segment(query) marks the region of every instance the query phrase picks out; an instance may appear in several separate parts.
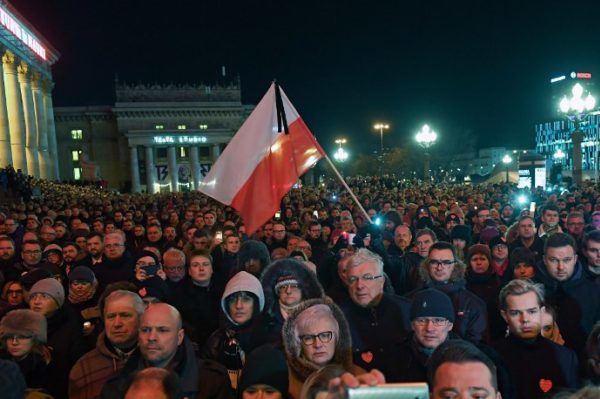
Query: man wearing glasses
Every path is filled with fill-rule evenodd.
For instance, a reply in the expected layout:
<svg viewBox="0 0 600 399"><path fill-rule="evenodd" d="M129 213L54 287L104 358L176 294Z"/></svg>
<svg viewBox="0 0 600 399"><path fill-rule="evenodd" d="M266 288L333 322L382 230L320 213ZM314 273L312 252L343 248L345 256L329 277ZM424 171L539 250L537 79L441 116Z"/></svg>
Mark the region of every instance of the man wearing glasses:
<svg viewBox="0 0 600 399"><path fill-rule="evenodd" d="M600 290L597 284L587 279L582 266L578 259L574 240L570 235L563 233L557 233L546 239L545 250L542 264L538 264L534 280L543 284L546 292L546 303L556 309L557 313L556 323L560 326L561 333L565 341L565 345L575 350L579 355L583 354L586 338L591 331L594 323L600 320Z"/></svg>
<svg viewBox="0 0 600 399"><path fill-rule="evenodd" d="M396 369L386 375L386 381L391 382L404 382L425 381L427 376L427 363L431 355L436 348L448 339L453 326L454 316L454 309L449 297L442 292L434 289L426 289L417 293L413 299L410 309L411 326L412 332L402 343L395 348L397 359L403 359L397 362Z"/></svg>
<svg viewBox="0 0 600 399"><path fill-rule="evenodd" d="M485 302L465 288L465 265L456 258L455 247L447 242L437 242L430 247L428 258L421 265L420 274L427 287L439 290L449 296L455 308L455 319L452 331L464 339L477 343L483 339L487 328L487 314Z"/></svg>
<svg viewBox="0 0 600 399"><path fill-rule="evenodd" d="M396 367L397 359L393 352L388 349L399 344L407 336L410 326L409 316L410 300L384 291L385 277L383 273L383 262L380 256L362 247L348 260L346 275L349 297L340 306L346 317L351 331L353 350L353 360L354 364L368 371L375 368L386 374Z"/></svg>

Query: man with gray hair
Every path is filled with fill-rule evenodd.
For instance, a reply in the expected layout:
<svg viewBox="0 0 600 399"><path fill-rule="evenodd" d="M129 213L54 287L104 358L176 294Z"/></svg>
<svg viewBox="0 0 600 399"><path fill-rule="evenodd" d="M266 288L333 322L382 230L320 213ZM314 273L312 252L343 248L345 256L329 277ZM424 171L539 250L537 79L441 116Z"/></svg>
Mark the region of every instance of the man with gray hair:
<svg viewBox="0 0 600 399"><path fill-rule="evenodd" d="M163 255L163 269L167 277L167 282L173 290L176 288L178 283L185 277L186 273L186 257L183 251L176 248L169 248Z"/></svg>
<svg viewBox="0 0 600 399"><path fill-rule="evenodd" d="M102 388L107 380L116 376L124 366L129 357L137 347L137 338L141 317L144 312L144 304L141 298L135 293L123 290L116 290L107 296L104 301L104 307L103 318L106 329L100 333L96 343L96 348L86 354L78 360L71 370L69 377L69 399L88 399L99 398Z"/></svg>
<svg viewBox="0 0 600 399"><path fill-rule="evenodd" d="M100 292L106 286L111 283L119 281L132 281L134 278L134 259L125 246L125 237L121 230L105 235L103 241L105 260L93 270L99 283L99 288Z"/></svg>
<svg viewBox="0 0 600 399"><path fill-rule="evenodd" d="M387 371L395 369L398 360L389 349L400 343L410 331L409 313L410 309L410 301L406 298L384 292L385 276L383 272L383 262L380 256L364 248L360 248L350 259L347 265L346 282L348 286L349 298L340 305L348 321L351 332L353 348L353 360L355 364L367 370L375 368L386 374Z"/></svg>
<svg viewBox="0 0 600 399"><path fill-rule="evenodd" d="M190 340L185 337L180 314L176 307L163 303L149 305L141 319L138 337L139 348L135 350L118 376L108 381L102 390L101 398L120 398L126 396L128 379L137 371L150 367L156 367L174 371L178 375L183 396L188 398L225 399L233 399L234 395L225 368L218 363L208 360L202 360L197 357Z"/></svg>

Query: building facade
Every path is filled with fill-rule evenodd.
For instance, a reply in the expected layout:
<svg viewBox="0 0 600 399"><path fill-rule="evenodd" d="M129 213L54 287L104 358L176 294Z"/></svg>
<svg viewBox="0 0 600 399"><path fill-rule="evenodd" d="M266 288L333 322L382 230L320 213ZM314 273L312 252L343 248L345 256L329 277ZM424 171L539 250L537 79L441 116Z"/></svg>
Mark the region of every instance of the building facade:
<svg viewBox="0 0 600 399"><path fill-rule="evenodd" d="M54 85L50 68L58 59L59 53L8 2L4 1L0 3L0 55L2 59L0 75L0 168L10 165L26 174L45 179L56 179L60 178L52 97L51 93Z"/></svg>
<svg viewBox="0 0 600 399"><path fill-rule="evenodd" d="M227 85L138 85L116 84L116 102L114 106L76 107L57 107L55 111L56 126L60 152L70 156L60 171L73 180L106 180L109 187L125 191L140 192L188 191L194 190L254 107L242 105L240 81Z"/></svg>

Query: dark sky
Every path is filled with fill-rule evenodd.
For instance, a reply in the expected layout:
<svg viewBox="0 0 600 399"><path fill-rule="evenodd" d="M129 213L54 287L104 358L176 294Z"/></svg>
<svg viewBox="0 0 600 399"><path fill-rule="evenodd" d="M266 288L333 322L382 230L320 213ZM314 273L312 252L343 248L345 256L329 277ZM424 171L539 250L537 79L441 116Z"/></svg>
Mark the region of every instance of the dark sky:
<svg viewBox="0 0 600 399"><path fill-rule="evenodd" d="M600 31L598 22L600 6L599 2L532 1L372 1L281 1L25 0L10 1L59 51L62 57L54 67L56 105L112 104L115 73L123 81L134 83L214 82L219 78L220 66L225 65L230 76L241 75L244 103L257 103L275 76L322 145L331 149L335 136L346 136L353 151L376 149L380 138L372 129L373 122L381 120L391 124L390 133L383 137L386 145L407 142L425 122L431 124L446 141L467 130L477 136L479 146L534 146L533 124L553 118L549 78L575 70L600 74Z"/></svg>

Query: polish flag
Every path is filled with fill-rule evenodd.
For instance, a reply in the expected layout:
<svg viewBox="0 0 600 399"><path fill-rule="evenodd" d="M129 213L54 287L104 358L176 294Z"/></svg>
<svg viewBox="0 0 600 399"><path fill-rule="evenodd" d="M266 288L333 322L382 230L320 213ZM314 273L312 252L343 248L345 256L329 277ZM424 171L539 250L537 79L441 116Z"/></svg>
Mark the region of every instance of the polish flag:
<svg viewBox="0 0 600 399"><path fill-rule="evenodd" d="M274 82L260 102L232 139L199 186L199 191L239 211L244 220L247 232L251 234L272 217L279 208L281 200L303 174L326 154L323 150L285 94ZM288 131L283 133L283 127L278 127L278 114L281 115L281 104L285 115L283 120L287 119ZM281 95L280 108L276 106L276 98L278 89Z"/></svg>

